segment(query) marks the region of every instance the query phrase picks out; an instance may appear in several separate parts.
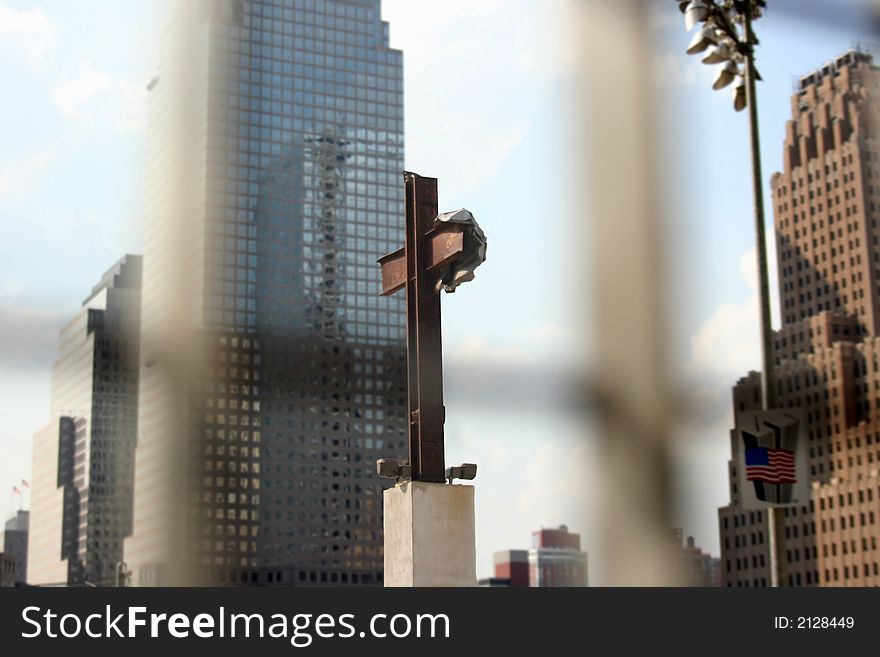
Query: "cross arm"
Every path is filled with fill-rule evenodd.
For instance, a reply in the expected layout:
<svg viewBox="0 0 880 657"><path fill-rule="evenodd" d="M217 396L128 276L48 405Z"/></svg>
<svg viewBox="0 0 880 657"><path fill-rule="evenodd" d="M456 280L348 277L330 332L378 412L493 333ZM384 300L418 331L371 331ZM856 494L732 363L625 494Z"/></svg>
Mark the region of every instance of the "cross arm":
<svg viewBox="0 0 880 657"><path fill-rule="evenodd" d="M432 229L425 237L431 243L431 259L428 269L436 269L452 261L463 253L464 242L463 229L459 224ZM404 288L406 284L406 265L405 248L401 249L385 256L378 261L381 270L382 282L382 296L388 296Z"/></svg>

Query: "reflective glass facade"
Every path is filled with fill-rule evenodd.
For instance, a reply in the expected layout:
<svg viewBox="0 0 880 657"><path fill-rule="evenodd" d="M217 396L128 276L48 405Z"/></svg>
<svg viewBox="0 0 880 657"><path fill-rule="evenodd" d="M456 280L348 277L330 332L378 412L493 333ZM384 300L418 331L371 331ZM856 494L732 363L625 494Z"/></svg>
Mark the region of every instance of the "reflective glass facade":
<svg viewBox="0 0 880 657"><path fill-rule="evenodd" d="M187 319L208 347L205 371L188 389L187 497L190 501L186 550L190 564L199 564L204 584L264 585L377 584L382 582L381 485L374 472L377 457L405 454L405 315L402 298L381 298L377 258L399 247L403 236L403 140L402 53L388 48L388 26L381 21L379 0L220 0L204 3L199 27L207 62L203 135L194 140L205 151L195 159L204 167L204 194L193 229L192 316ZM149 288L150 242L147 238L145 289ZM135 584L163 583L157 574L140 581ZM144 480L143 490L157 488Z"/></svg>
<svg viewBox="0 0 880 657"><path fill-rule="evenodd" d="M266 1L231 3L227 20L217 19L213 27L209 132L211 158L208 195L212 225L208 237L210 290L205 300L207 321L213 326L235 331L317 335L383 344L402 338L402 300L379 298L375 259L400 247L402 232L403 106L402 85L402 54L387 47L387 26L381 22L379 2L291 0Z"/></svg>

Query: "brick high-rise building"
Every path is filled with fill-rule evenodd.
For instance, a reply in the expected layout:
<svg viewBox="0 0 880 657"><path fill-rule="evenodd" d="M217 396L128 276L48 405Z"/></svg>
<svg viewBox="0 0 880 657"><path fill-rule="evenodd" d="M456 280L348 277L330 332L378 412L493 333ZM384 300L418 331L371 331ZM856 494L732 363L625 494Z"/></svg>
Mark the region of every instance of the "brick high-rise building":
<svg viewBox="0 0 880 657"><path fill-rule="evenodd" d="M783 508L774 530L779 542L775 552L770 546L769 513L741 508L735 461L729 464L731 504L719 510L723 581L726 586L766 586L772 584L773 558L778 558L779 584L795 586L880 586L880 306L880 135L877 131L880 72L869 55L855 49L802 78L792 99L793 118L788 124L784 148L784 171L773 175L771 183L777 245L782 327L774 336L777 407L802 409L805 415L809 471L812 483L810 504ZM753 372L737 383L732 394L736 412L760 409L760 374Z"/></svg>
<svg viewBox="0 0 880 657"><path fill-rule="evenodd" d="M565 524L555 529L540 529L532 533L532 547L528 553L529 579L531 587L586 587L588 583L588 561L587 554L581 551L580 534L569 532Z"/></svg>
<svg viewBox="0 0 880 657"><path fill-rule="evenodd" d="M532 548L527 550L511 549L497 552L493 555L494 567L494 576L480 581L480 586L515 587L586 587L588 583L588 555L581 551L580 535L569 531L565 524L553 529L542 529L532 532Z"/></svg>
<svg viewBox="0 0 880 657"><path fill-rule="evenodd" d="M720 559L712 556L696 546L695 540L691 535L685 538L682 530L678 527L675 531L677 545L681 545L681 563L686 585L693 587L719 587L721 582L720 571Z"/></svg>
<svg viewBox="0 0 880 657"><path fill-rule="evenodd" d="M529 587L529 554L527 550L505 550L497 552L493 555L494 569L494 575L493 579L505 582L505 586L516 587Z"/></svg>

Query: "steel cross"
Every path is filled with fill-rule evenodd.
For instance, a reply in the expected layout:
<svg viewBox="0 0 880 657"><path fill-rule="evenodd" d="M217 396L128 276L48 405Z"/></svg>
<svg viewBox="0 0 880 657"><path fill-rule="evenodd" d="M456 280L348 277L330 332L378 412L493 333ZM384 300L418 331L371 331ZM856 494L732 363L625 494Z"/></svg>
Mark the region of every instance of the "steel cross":
<svg viewBox="0 0 880 657"><path fill-rule="evenodd" d="M413 481L445 483L444 434L445 410L443 403L441 322L440 307L440 267L462 256L464 245L463 228L456 224L434 228L435 220L438 215L437 180L405 171L406 238L405 247L380 259L383 297L406 288L407 324L407 367L409 464Z"/></svg>

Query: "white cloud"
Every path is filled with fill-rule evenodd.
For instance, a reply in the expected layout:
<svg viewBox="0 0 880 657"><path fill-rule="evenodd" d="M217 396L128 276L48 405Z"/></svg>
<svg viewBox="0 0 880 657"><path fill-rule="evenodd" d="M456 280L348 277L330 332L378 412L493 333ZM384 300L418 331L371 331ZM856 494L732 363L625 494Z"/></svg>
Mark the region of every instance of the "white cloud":
<svg viewBox="0 0 880 657"><path fill-rule="evenodd" d="M10 278L12 279L0 280L0 300L14 299L20 297L24 291L24 286L23 281L19 278Z"/></svg>
<svg viewBox="0 0 880 657"><path fill-rule="evenodd" d="M475 335L464 339L449 353L449 359L454 362L471 364L479 363L483 366L499 365L506 366L526 366L535 364L538 356L532 351L527 351L517 344L501 345L491 344L482 337Z"/></svg>
<svg viewBox="0 0 880 657"><path fill-rule="evenodd" d="M654 79L657 84L673 86L681 86L692 85L702 82L701 66L703 66L698 58L675 54L656 55L653 62L654 72Z"/></svg>
<svg viewBox="0 0 880 657"><path fill-rule="evenodd" d="M552 43L549 36L559 24L568 0L538 3L524 0L457 1L423 4L400 0L385 0L383 17L391 23L391 46L404 49L405 64L407 167L442 179L444 193L465 194L481 186L499 172L529 132L543 101L565 70L574 48L561 47L569 41L556 34Z"/></svg>
<svg viewBox="0 0 880 657"><path fill-rule="evenodd" d="M699 546L715 555L719 554L717 509L729 503L729 484L727 474L727 462L730 456L729 432L732 426L733 417L729 383L722 390L711 391L703 390L705 394L720 393L726 403L724 411L714 420L700 418L696 421L682 423L676 426L675 439L672 445L673 453L676 508L675 522L684 529L687 534L695 537Z"/></svg>
<svg viewBox="0 0 880 657"><path fill-rule="evenodd" d="M117 79L88 65L84 65L77 76L60 83L52 89L51 96L54 103L64 116L88 127L98 124L111 126L115 132L122 134L134 131L139 131L145 126L147 97L144 85L136 84L129 81Z"/></svg>
<svg viewBox="0 0 880 657"><path fill-rule="evenodd" d="M754 246L740 258L740 277L749 289L749 296L740 303L723 303L714 312L702 325L692 340L692 349L689 373L693 375L725 378L731 383L751 370L759 370L761 365L759 309L756 252ZM775 238L769 231L767 239L770 268L769 282L775 329L779 327L779 287L775 265L776 259Z"/></svg>
<svg viewBox="0 0 880 657"><path fill-rule="evenodd" d="M33 191L38 181L55 159L57 149L53 144L19 158L15 158L0 162L0 203L24 198Z"/></svg>
<svg viewBox="0 0 880 657"><path fill-rule="evenodd" d="M97 214L93 210L76 208L62 213L48 213L44 215L29 217L28 221L34 226L39 229L43 238L48 241L59 242L67 241L83 231L96 236L101 223Z"/></svg>
<svg viewBox="0 0 880 657"><path fill-rule="evenodd" d="M60 84L53 89L51 93L53 101L63 114L70 118L89 121L94 120L94 115L88 106L95 97L110 86L110 79L107 74L92 70L84 70L75 78Z"/></svg>
<svg viewBox="0 0 880 657"><path fill-rule="evenodd" d="M740 262L740 275L751 291L748 297L740 303L727 303L720 305L703 324L692 340L692 373L719 376L728 380L728 385L752 369L759 369L761 363L757 288L756 281L756 253L754 248L743 255Z"/></svg>
<svg viewBox="0 0 880 657"><path fill-rule="evenodd" d="M555 526L561 524L582 523L587 514L587 504L597 498L597 489L594 483L595 479L587 476L587 465L596 458L591 459L591 445L583 435L579 441L547 440L533 455L520 475L517 497L517 513L540 522L544 526Z"/></svg>
<svg viewBox="0 0 880 657"><path fill-rule="evenodd" d="M684 24L681 13L670 2L664 3L658 3L654 2L649 9L649 23L654 29L661 30L676 28L684 32Z"/></svg>
<svg viewBox="0 0 880 657"><path fill-rule="evenodd" d="M0 461L0 507L5 515L13 503L12 488L23 478L30 481L32 444L31 438L35 430L46 425L48 418L48 403L50 387L50 371L48 367L26 369L5 367L0 359L0 414L4 419L0 432L3 457Z"/></svg>
<svg viewBox="0 0 880 657"><path fill-rule="evenodd" d="M753 247L740 258L740 276L748 290L747 297L740 302L723 303L706 319L692 339L691 358L687 368L691 386L688 396L689 409L676 428L674 448L676 456L679 520L686 532L695 536L701 547L717 555L719 550L717 528L717 508L729 502L726 462L729 457L728 433L733 421L733 414L730 391L738 379L761 367L756 258L756 252Z"/></svg>
<svg viewBox="0 0 880 657"><path fill-rule="evenodd" d="M475 157L471 158L460 151L458 160L460 165L459 171L471 187L478 187L497 173L527 135L531 127L531 123L527 118L508 121L503 131L485 134L479 150L475 152Z"/></svg>
<svg viewBox="0 0 880 657"><path fill-rule="evenodd" d="M0 368L47 369L55 354L59 329L66 319L62 311L55 309L37 309L25 307L21 305L5 305L0 307L0 333L5 337L0 347Z"/></svg>
<svg viewBox="0 0 880 657"><path fill-rule="evenodd" d="M733 420L731 387L750 371L761 369L760 333L756 251L753 247L740 258L740 276L749 292L741 302L729 302L719 305L700 327L691 342L691 357L686 369L691 387L688 393L689 410L677 428L675 445L678 474L677 478L681 515L688 531L696 536L703 547L717 554L718 542L716 509L729 501L726 463L729 456L729 433ZM771 265L771 306L778 308L776 272ZM769 257L771 264L776 262L774 240L768 233Z"/></svg>
<svg viewBox="0 0 880 657"><path fill-rule="evenodd" d="M452 26L458 26L464 23L484 18L500 10L503 6L502 0L481 0L477 3L470 0L449 0L426 7L413 7L409 0L383 0L383 19L391 21L391 36L393 45L412 31L417 35L423 35L425 31ZM436 48L441 48L445 45L441 39L432 38Z"/></svg>
<svg viewBox="0 0 880 657"><path fill-rule="evenodd" d="M599 460L595 443L588 438L589 429L581 419L557 414L510 412L481 412L462 414L454 404L449 410L447 429L447 463L473 462L479 465L476 487L476 512L478 575L482 577L492 574L492 555L496 550L529 548L531 531L566 523L573 531L582 533L582 545L589 551L593 546L590 518L598 497L594 470ZM591 573L599 572L595 562L591 564Z"/></svg>
<svg viewBox="0 0 880 657"><path fill-rule="evenodd" d="M447 352L449 361L457 365L471 365L478 362L484 367L501 366L511 368L537 367L547 372L567 371L573 361L585 355L579 352L587 346L575 339L569 327L553 322L548 322L518 333L514 329L507 332L508 339L504 342L490 341L479 335L468 335L450 346Z"/></svg>
<svg viewBox="0 0 880 657"><path fill-rule="evenodd" d="M0 60L15 63L42 64L46 63L54 50L55 42L55 30L47 15L43 9L18 11L0 4Z"/></svg>
<svg viewBox="0 0 880 657"><path fill-rule="evenodd" d="M145 85L128 81L115 81L114 85L117 96L118 108L115 123L117 131L124 134L131 132L143 132L147 123L148 106L146 89Z"/></svg>

